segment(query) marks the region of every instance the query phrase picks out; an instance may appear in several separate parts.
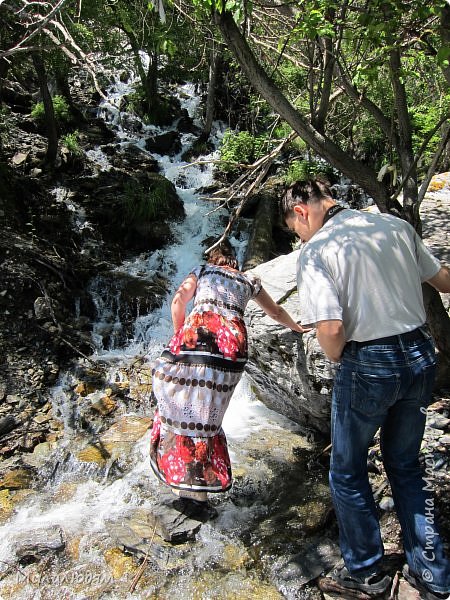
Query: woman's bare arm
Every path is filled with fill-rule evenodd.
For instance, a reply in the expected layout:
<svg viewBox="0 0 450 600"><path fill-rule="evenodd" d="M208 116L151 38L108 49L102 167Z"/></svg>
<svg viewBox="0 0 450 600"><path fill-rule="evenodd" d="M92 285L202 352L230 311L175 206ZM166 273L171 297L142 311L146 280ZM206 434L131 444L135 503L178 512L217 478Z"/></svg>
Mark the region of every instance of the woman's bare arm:
<svg viewBox="0 0 450 600"><path fill-rule="evenodd" d="M186 306L193 297L195 293L197 285L197 278L193 275L189 275L181 284L175 294L171 306L171 312L174 330L176 333L183 324L185 319L186 310Z"/></svg>
<svg viewBox="0 0 450 600"><path fill-rule="evenodd" d="M280 324L300 333L303 333L310 330L310 328L304 328L299 324L293 320L283 307L277 304L266 291L263 287L254 299L254 301L263 309L265 313Z"/></svg>

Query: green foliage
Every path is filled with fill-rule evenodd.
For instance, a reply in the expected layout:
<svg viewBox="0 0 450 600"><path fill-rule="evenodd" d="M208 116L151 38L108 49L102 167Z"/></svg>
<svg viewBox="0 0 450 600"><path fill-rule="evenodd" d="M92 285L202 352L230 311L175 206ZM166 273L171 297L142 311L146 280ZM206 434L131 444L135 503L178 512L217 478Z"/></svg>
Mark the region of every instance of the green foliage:
<svg viewBox="0 0 450 600"><path fill-rule="evenodd" d="M239 164L249 164L254 156L254 138L248 131L235 132L229 129L225 134L222 140L220 150L220 170L227 172L235 170L236 166Z"/></svg>
<svg viewBox="0 0 450 600"><path fill-rule="evenodd" d="M266 135L258 136L253 136L247 131L235 132L229 129L223 137L220 149L220 161L219 170L229 173L236 170L238 165L249 164L266 154L269 150L272 144L270 140Z"/></svg>
<svg viewBox="0 0 450 600"><path fill-rule="evenodd" d="M333 37L335 32L332 22L329 19L329 14L337 8L338 4L329 0L316 0L315 2L309 3L300 1L301 8L297 14L297 22L295 32L313 41L318 36L322 36Z"/></svg>
<svg viewBox="0 0 450 600"><path fill-rule="evenodd" d="M322 175L328 180L332 180L334 176L333 168L322 161L320 161L302 159L293 161L289 166L284 178L285 185L290 185L298 180L303 180L312 177Z"/></svg>
<svg viewBox="0 0 450 600"><path fill-rule="evenodd" d="M418 152L422 144L423 140L427 134L433 130L442 117L441 107L435 103L419 104L413 107L411 113L411 117L413 128L413 144L415 153ZM419 163L419 166L427 166L431 160L435 150L439 143L441 135L440 129L434 133L430 140ZM447 96L447 103L450 99L450 96Z"/></svg>
<svg viewBox="0 0 450 600"><path fill-rule="evenodd" d="M71 117L69 107L65 98L59 95L55 95L52 99L56 121L60 124L66 124L71 121ZM33 106L31 113L31 117L37 121L44 122L45 118L45 113L44 106L43 102L38 102Z"/></svg>
<svg viewBox="0 0 450 600"><path fill-rule="evenodd" d="M94 32L91 28L84 24L79 22L72 22L72 26L76 35L76 37L82 40L91 47L94 47L96 40Z"/></svg>
<svg viewBox="0 0 450 600"><path fill-rule="evenodd" d="M79 132L76 130L71 133L68 133L62 137L62 141L63 145L67 148L72 155L76 156L80 156L84 153L79 144Z"/></svg>
<svg viewBox="0 0 450 600"><path fill-rule="evenodd" d="M130 224L142 221L153 221L166 214L169 195L171 192L171 185L169 181L162 178L152 185L151 189L146 189L137 181L131 181L125 186L124 207L124 219L126 223Z"/></svg>

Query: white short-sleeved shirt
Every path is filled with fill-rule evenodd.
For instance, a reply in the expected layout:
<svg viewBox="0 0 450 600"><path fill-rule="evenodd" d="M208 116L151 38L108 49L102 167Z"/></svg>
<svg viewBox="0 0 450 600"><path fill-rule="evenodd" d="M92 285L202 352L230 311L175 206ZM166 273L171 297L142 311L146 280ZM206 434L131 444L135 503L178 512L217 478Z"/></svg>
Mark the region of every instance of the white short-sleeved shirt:
<svg viewBox="0 0 450 600"><path fill-rule="evenodd" d="M340 212L327 222L300 250L297 265L298 291L300 300L301 322L305 326L324 320L343 320L347 340L364 341L411 331L422 325L426 319L423 301L421 283L436 275L440 268L440 262L431 254L410 224L394 216L385 214L375 214L348 209Z"/></svg>

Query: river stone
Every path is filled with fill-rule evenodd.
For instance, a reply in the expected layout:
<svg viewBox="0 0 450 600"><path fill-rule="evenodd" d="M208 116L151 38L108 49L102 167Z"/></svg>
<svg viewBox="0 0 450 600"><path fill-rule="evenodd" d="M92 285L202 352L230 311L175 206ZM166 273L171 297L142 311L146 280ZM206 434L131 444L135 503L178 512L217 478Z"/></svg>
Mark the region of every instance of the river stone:
<svg viewBox="0 0 450 600"><path fill-rule="evenodd" d="M122 418L114 423L106 432L101 435L101 441L105 443L108 442L135 442L143 436L152 425L153 421L152 417L141 417L128 415Z"/></svg>
<svg viewBox="0 0 450 600"><path fill-rule="evenodd" d="M301 335L283 327L268 317L254 302L250 302L247 309L246 316L249 338L249 360L246 366L246 370L253 384L253 389L259 399L270 408L288 417L299 424L305 429L314 429L328 436L329 428L331 393L335 367L324 355L313 331ZM283 255L252 269L251 272L259 276L264 287L276 302L280 303L295 320L299 321L300 317L296 280L296 263L299 250L295 251L287 255Z"/></svg>
<svg viewBox="0 0 450 600"><path fill-rule="evenodd" d="M292 597L298 589L319 576L324 573L328 573L341 559L339 547L334 541L328 538L321 538L310 544L300 553L276 560L272 568L274 578L277 582L279 587L288 597Z"/></svg>
<svg viewBox="0 0 450 600"><path fill-rule="evenodd" d="M397 596L398 600L422 600L419 591L414 588L405 580L401 578L399 585Z"/></svg>
<svg viewBox="0 0 450 600"><path fill-rule="evenodd" d="M12 431L19 423L18 423L13 415L8 415L5 417L0 419L0 436L4 435Z"/></svg>
<svg viewBox="0 0 450 600"><path fill-rule="evenodd" d="M35 529L25 532L16 534L13 544L13 549L18 559L22 559L29 556L38 557L49 552L63 550L66 544L64 533L61 527L53 525Z"/></svg>
<svg viewBox="0 0 450 600"><path fill-rule="evenodd" d="M110 548L104 552L105 561L111 571L112 575L114 579L119 579L123 577L126 573L133 573L136 569L132 557L125 555L121 549L117 548Z"/></svg>
<svg viewBox="0 0 450 600"><path fill-rule="evenodd" d="M0 490L0 522L7 519L11 514L13 510L14 505L11 499L9 489Z"/></svg>
<svg viewBox="0 0 450 600"><path fill-rule="evenodd" d="M101 465L105 464L107 460L111 459L111 455L110 453L103 444L89 444L78 452L76 454L76 459L82 462L95 463Z"/></svg>
<svg viewBox="0 0 450 600"><path fill-rule="evenodd" d="M145 142L146 150L160 154L164 154L173 155L177 153L181 150L180 136L177 131L169 131L164 133L147 138Z"/></svg>
<svg viewBox="0 0 450 600"><path fill-rule="evenodd" d="M177 501L181 506L181 500L168 493L161 493L159 504L145 511L141 509L122 519L120 523L113 523L109 528L111 534L126 550L146 554L155 543L155 535L170 543L177 544L194 539L201 526L202 522L176 509Z"/></svg>
<svg viewBox="0 0 450 600"><path fill-rule="evenodd" d="M450 419L439 413L435 412L429 412L427 415L427 425L435 429L444 430L448 427L450 423Z"/></svg>
<svg viewBox="0 0 450 600"><path fill-rule="evenodd" d="M104 416L105 416L113 412L117 408L117 404L114 399L106 395L101 398L97 401L92 404L92 409Z"/></svg>
<svg viewBox="0 0 450 600"><path fill-rule="evenodd" d="M12 470L5 473L0 481L0 488L13 489L22 489L29 488L31 484L32 480L32 473L27 469L20 468Z"/></svg>

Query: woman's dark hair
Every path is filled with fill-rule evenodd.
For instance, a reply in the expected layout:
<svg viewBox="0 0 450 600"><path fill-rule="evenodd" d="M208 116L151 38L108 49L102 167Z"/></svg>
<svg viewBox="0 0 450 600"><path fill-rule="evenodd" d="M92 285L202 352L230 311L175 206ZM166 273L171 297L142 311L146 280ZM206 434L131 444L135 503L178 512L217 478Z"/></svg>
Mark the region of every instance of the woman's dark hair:
<svg viewBox="0 0 450 600"><path fill-rule="evenodd" d="M287 217L293 210L293 207L299 204L310 204L317 203L326 198L332 198L329 181L319 177L296 181L287 189L280 202L280 211L283 218Z"/></svg>
<svg viewBox="0 0 450 600"><path fill-rule="evenodd" d="M207 262L214 265L219 266L227 266L238 270L238 262L236 257L235 252L230 242L226 239L225 239L212 249L207 255Z"/></svg>

